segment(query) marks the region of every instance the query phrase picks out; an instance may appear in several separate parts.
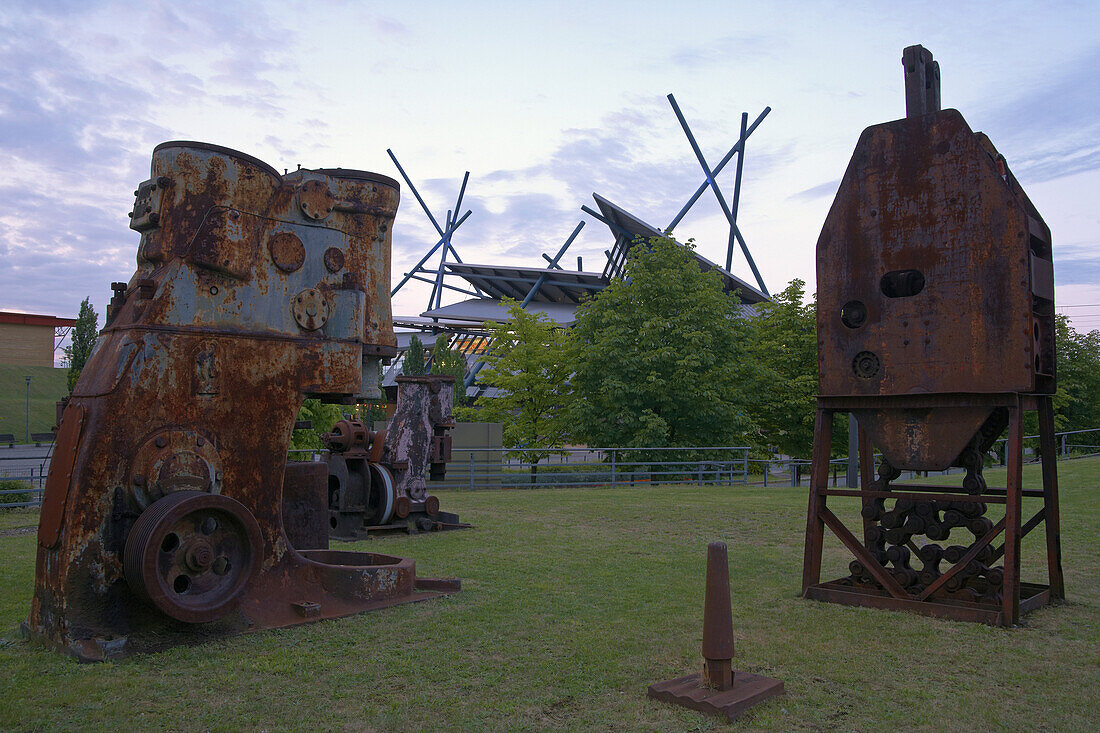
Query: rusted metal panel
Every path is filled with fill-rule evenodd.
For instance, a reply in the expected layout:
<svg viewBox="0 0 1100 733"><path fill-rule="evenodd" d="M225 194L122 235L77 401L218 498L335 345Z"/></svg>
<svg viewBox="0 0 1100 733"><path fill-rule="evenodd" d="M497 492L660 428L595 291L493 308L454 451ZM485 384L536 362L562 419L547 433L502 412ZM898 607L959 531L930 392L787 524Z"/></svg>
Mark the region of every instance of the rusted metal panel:
<svg viewBox="0 0 1100 733"><path fill-rule="evenodd" d="M203 143L171 142L154 149L151 178L138 188L130 226L141 233L136 273L111 302L107 321L62 418L58 458L51 467L32 605L25 627L31 635L83 658L101 658L219 635L326 618L431 596L417 591L414 563L374 554L333 557L299 551L284 531L282 491L289 436L304 396L342 403L376 396L377 360L397 353L389 305L390 237L399 197L397 183L385 176L350 170L300 170L285 176L249 155ZM299 307L297 297L308 290L312 299ZM201 613L187 615L197 597Z"/></svg>
<svg viewBox="0 0 1100 733"><path fill-rule="evenodd" d="M893 395L944 392L1051 392L1035 367L1036 347L1031 289L1031 257L1050 257L1048 252L1032 252L1028 208L998 172L997 161L981 146L957 110L946 111L874 126L863 132L817 243L819 359L822 395Z"/></svg>

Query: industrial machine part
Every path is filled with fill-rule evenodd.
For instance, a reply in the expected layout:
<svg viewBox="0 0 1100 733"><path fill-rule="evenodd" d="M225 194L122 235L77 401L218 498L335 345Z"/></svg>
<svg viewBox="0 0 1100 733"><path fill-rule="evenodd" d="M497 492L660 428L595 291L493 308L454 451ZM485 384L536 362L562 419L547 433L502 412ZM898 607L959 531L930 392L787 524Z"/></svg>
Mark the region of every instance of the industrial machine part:
<svg viewBox="0 0 1100 733"><path fill-rule="evenodd" d="M398 396L394 415L387 430L373 431L359 421L341 420L322 438L329 450L327 489L330 535L333 539L348 540L362 539L370 533L394 530L416 532L466 527L455 514L441 511L438 498L428 494L426 481L442 480L451 454L451 436L446 432L454 427L452 409L454 377L442 375L398 376Z"/></svg>
<svg viewBox="0 0 1100 733"><path fill-rule="evenodd" d="M459 582L417 578L413 561L381 554L310 549L309 537L326 536L328 514L294 510L304 487L328 480L326 467L285 463L295 417L305 396L347 404L376 395L377 361L396 354L389 299L390 229L399 201L398 183L382 175L347 169L299 170L284 176L255 158L216 145L170 141L153 150L152 177L138 187L130 227L141 233L136 272L128 284L115 284L105 327L62 415L39 525L35 587L26 633L87 661L230 634L340 616L458 590ZM283 514L295 516L302 524L284 529Z"/></svg>
<svg viewBox="0 0 1100 733"><path fill-rule="evenodd" d="M1022 612L1063 597L1052 399L1055 390L1054 285L1050 231L989 139L971 130L957 110L940 110L938 65L927 50L917 45L903 51L907 117L867 128L861 136L817 243L819 368L820 378L803 577L803 596L846 604L905 610L1000 625L1014 625ZM826 485L833 414L839 410L853 413L859 425L860 491L829 490ZM1049 586L1020 582L1020 538L1045 521ZM1022 488L1023 416L1030 409L1038 412L1043 470L1042 490ZM848 577L820 583L822 543L826 525L855 556ZM942 470L954 466L966 469L961 487L893 484L903 470ZM989 488L982 473L987 453L1007 427L1007 487ZM828 496L855 496L862 500L863 542L825 505ZM1024 523L1022 497L1042 498L1042 507ZM874 456L876 450L883 456L875 476Z"/></svg>
<svg viewBox="0 0 1100 733"><path fill-rule="evenodd" d="M734 645L727 547L724 542L712 542L708 546L702 643L703 668L701 672L653 684L647 690L648 697L726 718L731 722L744 714L748 709L769 698L784 694L784 683L779 680L733 669Z"/></svg>

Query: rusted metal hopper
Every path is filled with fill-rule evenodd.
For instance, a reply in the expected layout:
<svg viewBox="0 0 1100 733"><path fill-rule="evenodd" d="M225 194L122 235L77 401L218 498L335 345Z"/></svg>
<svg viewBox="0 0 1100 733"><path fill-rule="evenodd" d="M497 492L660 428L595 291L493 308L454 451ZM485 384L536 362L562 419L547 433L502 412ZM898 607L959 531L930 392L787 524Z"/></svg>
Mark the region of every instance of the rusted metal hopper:
<svg viewBox="0 0 1100 733"><path fill-rule="evenodd" d="M279 627L427 598L458 589L458 582L417 578L414 561L375 553L299 549L288 539L282 521L284 472L289 484L325 485L324 467L285 465L289 438L303 397L350 403L376 396L377 361L396 354L389 299L391 227L399 200L398 183L382 175L347 169L299 170L284 176L255 158L222 147L194 142L169 142L154 149L151 178L138 187L130 227L141 233L136 272L128 284L116 283L106 325L62 415L42 509L34 596L25 629L32 636L87 661L252 630ZM327 513L317 516L316 534L326 533Z"/></svg>
<svg viewBox="0 0 1100 733"><path fill-rule="evenodd" d="M939 109L939 68L928 51L917 45L904 50L907 117L868 128L862 133L817 243L819 369L820 385L803 588L805 596L862 605L901 608L1011 626L1024 609L1063 597L1058 545L1057 489L1051 396L1055 391L1054 286L1050 231L989 139L972 131L958 111ZM833 412L854 413L860 427L861 492L829 491L825 485ZM1019 584L1019 538L1045 519L1048 541L1050 587ZM1025 410L1039 411L1045 489L1030 492L1021 488L1022 417ZM828 525L854 554L860 571L835 583L819 584L823 525ZM922 573L908 566L908 557L928 540L943 541L949 538L969 549L954 567L942 571L929 565ZM890 486L903 470L942 470L954 466L965 468L964 488ZM985 456L1007 427L1009 479L1004 489L989 489L982 474ZM825 506L828 495L855 495L863 498L863 544ZM1004 569L979 568L975 560L1003 531L1004 544L990 561L1004 557ZM1021 525L1021 496L1043 497L1044 506L1032 521ZM1005 520L991 528L975 521L995 504L1007 504ZM883 455L876 479L872 452ZM888 546L905 550L887 559ZM989 582L1003 574L1004 584Z"/></svg>

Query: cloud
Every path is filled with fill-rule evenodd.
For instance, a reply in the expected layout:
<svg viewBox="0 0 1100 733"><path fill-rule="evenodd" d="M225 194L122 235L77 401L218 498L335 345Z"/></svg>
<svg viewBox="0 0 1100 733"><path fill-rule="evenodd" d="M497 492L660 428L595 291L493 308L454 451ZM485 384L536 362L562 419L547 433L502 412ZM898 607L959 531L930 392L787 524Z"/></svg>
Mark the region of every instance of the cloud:
<svg viewBox="0 0 1100 733"><path fill-rule="evenodd" d="M742 61L749 58L757 60L774 56L778 53L776 37L769 38L759 35L746 35L744 36L725 36L703 44L684 45L676 49L669 55L668 60L672 65L691 70L698 70L710 67L727 65L734 61Z"/></svg>
<svg viewBox="0 0 1100 733"><path fill-rule="evenodd" d="M375 16L371 22L374 28L381 33L392 36L406 36L410 34L409 28L404 24L397 20L390 17L382 16Z"/></svg>
<svg viewBox="0 0 1100 733"><path fill-rule="evenodd" d="M1084 284L1093 285L1100 282L1100 249L1095 241L1087 243L1063 244L1055 246L1054 253L1056 278L1058 285L1080 285Z"/></svg>
<svg viewBox="0 0 1100 733"><path fill-rule="evenodd" d="M119 17L114 6L91 3L26 3L19 12L0 14L0 61L6 72L0 79L0 164L7 173L0 189L5 205L0 232L0 292L13 302L43 313L72 314L83 296L91 295L101 311L109 296L105 286L112 280L126 280L132 272L137 235L128 229L125 214L131 207L134 185L148 176L149 153L155 144L180 134L157 122L175 110L226 107L266 119L285 118L288 101L269 76L294 70L286 50L287 32L273 24L261 8L250 9L248 23L240 22L239 9L223 3L207 2L185 15L168 2L151 2L125 15L125 33L118 28Z"/></svg>
<svg viewBox="0 0 1100 733"><path fill-rule="evenodd" d="M826 182L798 192L788 197L789 199L796 200L809 201L827 197L831 197L835 195L839 187L840 179L835 179Z"/></svg>
<svg viewBox="0 0 1100 733"><path fill-rule="evenodd" d="M1062 65L1041 80L994 107L984 116L983 123L987 123L995 144L1002 150L1024 151L1009 157L1009 163L1015 173L1027 184L1047 181L1100 167L1100 95L1096 94L1095 71L1100 62L1100 47L1095 47L1088 52Z"/></svg>

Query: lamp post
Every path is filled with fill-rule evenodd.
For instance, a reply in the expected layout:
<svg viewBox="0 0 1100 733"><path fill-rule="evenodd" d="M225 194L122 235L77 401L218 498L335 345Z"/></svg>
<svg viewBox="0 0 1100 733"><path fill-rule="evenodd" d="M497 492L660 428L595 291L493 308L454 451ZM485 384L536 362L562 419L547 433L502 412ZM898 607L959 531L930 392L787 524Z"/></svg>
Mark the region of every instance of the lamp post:
<svg viewBox="0 0 1100 733"><path fill-rule="evenodd" d="M26 390L26 435L25 440L28 444L30 440L29 427L29 389L32 378L31 376L25 376Z"/></svg>

